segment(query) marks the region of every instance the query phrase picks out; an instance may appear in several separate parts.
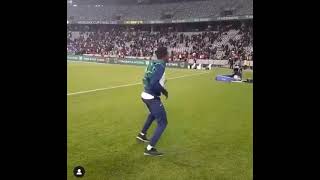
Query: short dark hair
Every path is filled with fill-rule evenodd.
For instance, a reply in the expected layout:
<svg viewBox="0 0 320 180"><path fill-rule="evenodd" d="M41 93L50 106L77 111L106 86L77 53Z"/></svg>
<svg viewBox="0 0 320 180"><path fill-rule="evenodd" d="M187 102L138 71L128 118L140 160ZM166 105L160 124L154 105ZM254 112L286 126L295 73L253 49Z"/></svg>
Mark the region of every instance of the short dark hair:
<svg viewBox="0 0 320 180"><path fill-rule="evenodd" d="M166 47L158 47L156 51L155 52L156 55L158 59L162 59L163 58L167 55L168 55L168 52Z"/></svg>

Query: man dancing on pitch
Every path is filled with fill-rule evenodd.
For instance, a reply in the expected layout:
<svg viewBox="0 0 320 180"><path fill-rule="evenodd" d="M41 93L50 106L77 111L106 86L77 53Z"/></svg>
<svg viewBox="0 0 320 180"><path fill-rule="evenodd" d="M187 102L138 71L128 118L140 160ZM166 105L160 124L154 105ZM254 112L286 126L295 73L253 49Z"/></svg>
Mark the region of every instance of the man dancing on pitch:
<svg viewBox="0 0 320 180"><path fill-rule="evenodd" d="M155 147L156 144L167 125L167 121L166 112L164 107L160 99L161 93L168 98L168 91L164 88L165 78L165 71L166 63L169 57L168 52L166 47L160 47L155 51L156 57L157 55L157 60L152 60L147 67L144 76L143 80L144 90L141 95L142 100L146 105L150 113L149 114L141 131L136 138L141 141L145 142L149 142L148 146L145 148L144 155L159 156L163 155L163 153L158 152ZM146 138L147 131L155 119L157 122L157 127L150 141Z"/></svg>

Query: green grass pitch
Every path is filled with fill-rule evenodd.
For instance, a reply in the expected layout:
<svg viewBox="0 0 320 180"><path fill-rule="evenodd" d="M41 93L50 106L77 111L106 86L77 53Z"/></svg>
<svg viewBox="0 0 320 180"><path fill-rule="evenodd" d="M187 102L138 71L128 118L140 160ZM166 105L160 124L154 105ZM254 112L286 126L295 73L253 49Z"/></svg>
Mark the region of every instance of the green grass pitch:
<svg viewBox="0 0 320 180"><path fill-rule="evenodd" d="M252 139L253 85L245 83L224 83L215 81L214 77L218 74L227 74L232 72L228 69L216 68L210 71L203 71L167 68L166 73L169 96L168 100L162 99L168 115L168 126L157 145L158 150L165 153L163 157L147 157L143 155L145 145L138 143L135 138L142 126L148 113L147 109L140 98L143 85L134 85L79 94L69 95L73 93L102 88L106 88L141 82L145 67L139 66L100 64L68 62L67 128L68 132L68 179L79 179L73 176L73 167L80 165L86 169L86 175L80 179L89 180L181 180L191 179L198 180L208 179L217 180L247 180L252 179ZM157 123L154 123L148 133L148 138L153 132ZM245 72L245 78L252 77L252 72Z"/></svg>

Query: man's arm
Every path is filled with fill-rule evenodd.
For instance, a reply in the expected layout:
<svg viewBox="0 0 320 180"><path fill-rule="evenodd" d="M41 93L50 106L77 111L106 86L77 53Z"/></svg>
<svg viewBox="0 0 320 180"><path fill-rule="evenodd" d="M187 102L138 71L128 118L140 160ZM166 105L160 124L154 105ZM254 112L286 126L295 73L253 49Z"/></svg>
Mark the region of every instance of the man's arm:
<svg viewBox="0 0 320 180"><path fill-rule="evenodd" d="M151 79L150 80L150 85L156 89L159 89L161 93L167 97L168 97L168 93L166 89L162 86L161 85L159 82L162 77L164 73L164 69L165 70L163 66L159 64L158 63L155 67L155 71Z"/></svg>

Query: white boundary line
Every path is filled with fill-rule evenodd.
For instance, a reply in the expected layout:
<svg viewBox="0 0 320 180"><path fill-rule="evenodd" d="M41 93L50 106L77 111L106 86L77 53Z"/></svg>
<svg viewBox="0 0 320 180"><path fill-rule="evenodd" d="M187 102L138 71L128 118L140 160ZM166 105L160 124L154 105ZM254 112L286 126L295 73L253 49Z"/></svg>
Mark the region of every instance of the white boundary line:
<svg viewBox="0 0 320 180"><path fill-rule="evenodd" d="M68 93L67 96L71 96L76 95L88 93L100 91L113 89L118 88L132 86L142 84L140 81L139 83L135 83L123 85L116 86L103 88L93 89L94 90L81 91L72 93ZM198 73L189 75L185 75L171 78L168 78L168 80L177 79L185 77L187 77L199 75L210 73L211 72L204 72L202 73Z"/></svg>

